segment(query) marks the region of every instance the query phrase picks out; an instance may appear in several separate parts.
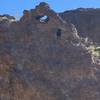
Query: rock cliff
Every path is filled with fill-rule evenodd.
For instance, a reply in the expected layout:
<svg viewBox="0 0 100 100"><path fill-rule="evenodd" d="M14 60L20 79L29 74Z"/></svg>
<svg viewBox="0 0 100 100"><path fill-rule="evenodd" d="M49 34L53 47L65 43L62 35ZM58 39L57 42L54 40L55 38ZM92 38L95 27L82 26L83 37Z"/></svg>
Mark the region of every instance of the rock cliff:
<svg viewBox="0 0 100 100"><path fill-rule="evenodd" d="M93 53L93 49L85 49L90 47L91 43L91 42L87 41L79 36L76 28L74 24L75 23L70 23L69 21L65 21L56 13L50 8L48 4L47 4L43 2L41 4L34 9L29 10L31 11L25 10L23 13L23 15L19 21L16 21L14 17L6 15L1 16L0 19L0 100L99 100L100 98L100 66L98 63L94 63L93 61L93 57L89 50Z"/></svg>
<svg viewBox="0 0 100 100"><path fill-rule="evenodd" d="M66 11L62 13L60 13L61 17L65 20L70 22L74 24L77 29L78 32L80 36L85 37L87 37L91 39L95 42L96 42L100 43L100 9L98 8L99 9L87 8L77 8L79 9L68 11Z"/></svg>

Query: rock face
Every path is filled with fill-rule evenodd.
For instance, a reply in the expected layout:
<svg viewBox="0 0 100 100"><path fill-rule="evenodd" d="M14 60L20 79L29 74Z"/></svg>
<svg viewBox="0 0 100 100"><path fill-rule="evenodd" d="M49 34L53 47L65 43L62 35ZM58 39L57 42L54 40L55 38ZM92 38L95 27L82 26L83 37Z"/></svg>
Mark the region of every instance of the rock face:
<svg viewBox="0 0 100 100"><path fill-rule="evenodd" d="M87 50L82 47L82 46L76 44L80 42L80 40L77 31L74 25L73 25L67 21L65 21L56 13L51 9L50 8L48 4L44 3L40 3L40 5L36 7L36 8L29 11L25 10L23 15L21 19L19 21L11 20L14 18L10 17L10 19L6 16L1 16L1 18L0 22L4 22L0 24L0 82L0 100L99 100L100 98L100 82L99 78L100 76L100 72L99 65L94 64L92 63L91 54L89 54ZM7 23L5 21L4 17L6 17Z"/></svg>
<svg viewBox="0 0 100 100"><path fill-rule="evenodd" d="M65 11L64 13L60 13L61 17L65 20L70 22L74 24L77 29L80 36L84 37L88 37L94 41L94 42L98 42L99 44L100 40L100 9L98 8L99 9L87 8L88 9L82 8L80 8L75 10L69 11Z"/></svg>
<svg viewBox="0 0 100 100"><path fill-rule="evenodd" d="M7 31L8 28L10 24L11 23L16 20L15 19L13 16L5 15L0 15L0 32L3 32Z"/></svg>

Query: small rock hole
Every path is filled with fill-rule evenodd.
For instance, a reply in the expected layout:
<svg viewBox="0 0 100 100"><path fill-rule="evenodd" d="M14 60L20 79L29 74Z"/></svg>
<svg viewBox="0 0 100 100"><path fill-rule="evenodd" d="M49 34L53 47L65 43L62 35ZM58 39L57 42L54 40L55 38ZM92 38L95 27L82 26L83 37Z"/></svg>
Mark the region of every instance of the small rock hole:
<svg viewBox="0 0 100 100"><path fill-rule="evenodd" d="M62 32L61 31L63 30L59 29L58 29L56 34L57 38L57 39L61 39L61 36Z"/></svg>
<svg viewBox="0 0 100 100"><path fill-rule="evenodd" d="M36 19L40 21L42 23L47 23L49 21L49 17L46 15L40 16L42 15L36 17Z"/></svg>

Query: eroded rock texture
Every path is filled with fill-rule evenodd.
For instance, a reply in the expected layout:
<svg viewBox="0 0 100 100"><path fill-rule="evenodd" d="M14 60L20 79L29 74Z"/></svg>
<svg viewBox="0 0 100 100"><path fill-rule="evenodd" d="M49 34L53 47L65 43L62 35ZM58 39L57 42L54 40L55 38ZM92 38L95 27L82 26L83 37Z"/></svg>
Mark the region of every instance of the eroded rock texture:
<svg viewBox="0 0 100 100"><path fill-rule="evenodd" d="M91 55L81 46L74 45L72 44L80 41L78 40L80 40L75 27L70 23L66 21L65 21L56 13L51 9L50 8L48 4L44 3L40 3L40 5L36 7L36 8L29 11L25 10L23 16L19 21L15 21L15 19L9 16L10 17L4 16L1 16L0 21L0 100L99 100L100 98L100 72L99 65L92 64ZM4 17L6 17L6 22L4 18Z"/></svg>
<svg viewBox="0 0 100 100"><path fill-rule="evenodd" d="M87 8L88 9L84 8L80 8L75 10L70 11L66 11L63 13L61 13L62 18L65 20L70 22L74 24L77 29L79 34L83 37L88 37L94 41L95 42L96 42L100 43L100 9L98 8L99 9Z"/></svg>

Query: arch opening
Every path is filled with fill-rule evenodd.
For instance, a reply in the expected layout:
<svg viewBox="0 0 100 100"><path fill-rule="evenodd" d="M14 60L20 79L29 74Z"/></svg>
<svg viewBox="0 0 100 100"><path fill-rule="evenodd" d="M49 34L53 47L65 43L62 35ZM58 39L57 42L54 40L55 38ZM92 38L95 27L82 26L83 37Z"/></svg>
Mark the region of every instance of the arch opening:
<svg viewBox="0 0 100 100"><path fill-rule="evenodd" d="M35 18L38 20L39 20L39 22L43 23L47 23L49 20L49 16L45 15L40 15Z"/></svg>

